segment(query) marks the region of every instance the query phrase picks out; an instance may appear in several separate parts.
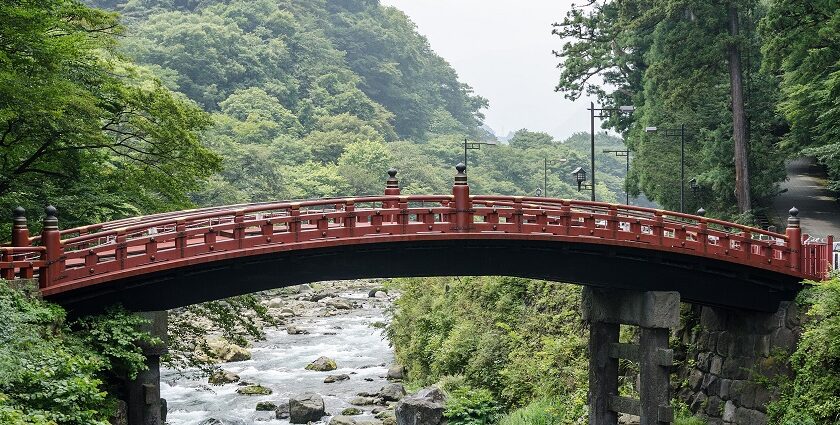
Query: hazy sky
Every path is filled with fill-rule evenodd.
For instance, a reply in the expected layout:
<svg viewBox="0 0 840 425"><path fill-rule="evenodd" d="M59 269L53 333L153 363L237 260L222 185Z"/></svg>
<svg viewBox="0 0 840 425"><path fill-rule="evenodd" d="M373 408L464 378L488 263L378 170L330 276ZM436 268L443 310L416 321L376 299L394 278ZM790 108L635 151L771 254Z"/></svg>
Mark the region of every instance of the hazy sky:
<svg viewBox="0 0 840 425"><path fill-rule="evenodd" d="M472 86L476 93L490 100L490 107L486 112L486 123L500 136L522 128L547 132L558 138L564 138L576 131L589 131L588 99L570 102L559 93L554 92L558 77L557 60L551 52L562 47L561 39L551 34L551 24L563 19L573 0L382 0L382 4L394 6L402 10L417 24L419 32L427 37L433 50L447 60L459 74L460 80Z"/></svg>

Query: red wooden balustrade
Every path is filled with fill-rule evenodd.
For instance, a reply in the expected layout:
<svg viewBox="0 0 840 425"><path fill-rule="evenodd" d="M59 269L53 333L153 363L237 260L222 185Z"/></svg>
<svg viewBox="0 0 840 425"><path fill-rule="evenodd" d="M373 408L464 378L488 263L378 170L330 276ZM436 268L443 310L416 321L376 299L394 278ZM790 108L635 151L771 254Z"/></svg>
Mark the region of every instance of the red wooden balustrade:
<svg viewBox="0 0 840 425"><path fill-rule="evenodd" d="M459 169L452 195L401 195L394 171L390 170L385 196L322 199L305 201L250 204L159 214L64 230L58 230L55 209L49 210L41 236L30 238L22 214L17 212L12 246L0 248L0 278L38 278L43 292L53 293L93 278L118 278L123 271L151 272L167 268L167 264L221 254L275 247L279 250L303 249L345 243L370 243L414 239L503 238L595 243L664 251L707 257L813 280L826 279L831 264L832 238L822 242L803 242L795 209L791 213L786 233L782 234L700 216L641 207L584 201L535 197L470 195L465 174Z"/></svg>

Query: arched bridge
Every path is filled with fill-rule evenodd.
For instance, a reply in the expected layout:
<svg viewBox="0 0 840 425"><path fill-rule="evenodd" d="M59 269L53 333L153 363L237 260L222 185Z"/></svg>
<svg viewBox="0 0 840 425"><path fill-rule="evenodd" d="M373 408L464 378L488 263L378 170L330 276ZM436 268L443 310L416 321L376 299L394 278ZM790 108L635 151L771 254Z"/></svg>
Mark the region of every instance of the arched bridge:
<svg viewBox="0 0 840 425"><path fill-rule="evenodd" d="M391 170L383 196L253 204L201 209L153 215L60 231L55 208L48 207L41 236L30 237L22 210L15 215L12 246L2 247L0 273L3 278L37 278L43 296L78 311L97 310L117 301L133 310L159 310L271 288L321 280L378 277L465 275L509 275L621 289L679 291L684 301L742 309L775 311L780 300L792 299L804 279L824 279L830 266L831 240L815 243L801 233L794 208L784 234L694 215L616 204L534 197L470 195L465 172L460 164L451 195L401 195L395 171Z"/></svg>

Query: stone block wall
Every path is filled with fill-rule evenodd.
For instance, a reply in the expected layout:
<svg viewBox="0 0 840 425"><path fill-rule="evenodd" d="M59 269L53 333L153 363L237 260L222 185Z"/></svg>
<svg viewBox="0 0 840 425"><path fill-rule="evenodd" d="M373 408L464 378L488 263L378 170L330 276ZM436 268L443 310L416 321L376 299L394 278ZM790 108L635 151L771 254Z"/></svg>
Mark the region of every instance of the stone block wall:
<svg viewBox="0 0 840 425"><path fill-rule="evenodd" d="M791 302L782 304L776 313L738 312L710 307L690 306L676 335L684 348L681 354L684 366L676 372L681 384L677 396L688 404L692 411L705 417L710 425L767 425L766 404L778 396L777 390L761 377L773 379L791 375L785 363L788 354L795 349L801 330L801 316L796 304Z"/></svg>

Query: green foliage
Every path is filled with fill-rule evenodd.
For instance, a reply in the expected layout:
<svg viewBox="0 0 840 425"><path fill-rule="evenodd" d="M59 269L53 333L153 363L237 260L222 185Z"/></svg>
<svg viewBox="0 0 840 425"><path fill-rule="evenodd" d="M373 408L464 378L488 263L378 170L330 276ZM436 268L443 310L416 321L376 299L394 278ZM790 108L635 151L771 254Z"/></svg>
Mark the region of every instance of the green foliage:
<svg viewBox="0 0 840 425"><path fill-rule="evenodd" d="M751 192L754 209L769 206L778 191L778 183L784 179L783 154L778 151L779 136L785 132L784 119L777 113L778 89L774 76L759 66L762 60L761 46L765 41L756 31L765 11L765 4L751 0L701 2L633 0L597 2L570 11L564 20L555 26L555 33L570 40L557 55L562 60L560 81L557 88L571 98L593 93L605 108L632 104L638 109L633 114L612 114L603 125L622 132L634 157L629 180L631 193L642 193L668 210L679 209L680 141L677 129L686 125L686 181L695 178L701 187L696 196L686 188L686 211L691 212L703 207L712 215L726 217L736 214L734 190L735 185L733 127L727 48L732 43L737 43L742 57L746 102ZM741 34L736 40L729 36L728 9L736 8L740 20ZM657 134L644 132L647 126L659 127Z"/></svg>
<svg viewBox="0 0 840 425"><path fill-rule="evenodd" d="M455 425L487 425L496 423L500 411L500 407L489 390L485 389L475 389L468 386L464 386L450 390L447 394L446 408L444 415L448 423Z"/></svg>
<svg viewBox="0 0 840 425"><path fill-rule="evenodd" d="M498 425L582 425L588 423L588 414L585 403L581 403L577 400L570 400L564 397L553 399L540 398L532 401L525 406L512 411L501 418Z"/></svg>
<svg viewBox="0 0 840 425"><path fill-rule="evenodd" d="M408 368L410 380L425 385L433 383L446 376L462 375L466 385L489 390L498 401L507 406L521 405L536 397L572 394L579 404L585 405L586 383L586 348L582 325L574 310L567 307L579 303L580 289L576 287L518 278L498 277L467 278L407 279L398 281L402 295L396 302L396 311L387 333L396 350L397 360Z"/></svg>
<svg viewBox="0 0 840 425"><path fill-rule="evenodd" d="M115 307L102 316L86 318L75 323L66 324L64 311L59 307L42 301L34 295L34 288L14 289L8 282L0 281L0 422L14 424L106 424L115 407L115 399L107 393L105 383L115 377L124 379L145 367L135 342L151 341L150 336L137 329L144 321Z"/></svg>
<svg viewBox="0 0 840 425"><path fill-rule="evenodd" d="M137 315L132 314L121 307L111 307L100 315L82 317L71 326L75 336L80 339L82 343L99 353L106 369L116 376L124 376L134 379L139 372L146 370L145 357L141 346L148 346L163 343L157 338L151 337L148 333L137 331L148 324L147 320Z"/></svg>
<svg viewBox="0 0 840 425"><path fill-rule="evenodd" d="M197 187L197 182L217 168L218 159L199 144L197 133L209 124L208 117L195 105L168 91L144 69L127 62L115 52L116 37L123 31L113 14L87 7L74 0L46 0L37 2L3 2L0 6L0 106L0 209L7 210L19 204L36 213L47 203L59 205L62 212L62 222L69 226L147 211L188 205L187 193Z"/></svg>
<svg viewBox="0 0 840 425"><path fill-rule="evenodd" d="M805 2L793 0L776 0L771 2L766 18L762 23L761 31L765 40L762 50L765 56L764 68L781 76L782 101L779 108L790 124L790 131L785 137L786 148L794 153L804 148L805 153L816 156L829 168L834 189L840 189L840 107L837 100L840 95L840 4L835 0Z"/></svg>
<svg viewBox="0 0 840 425"><path fill-rule="evenodd" d="M768 405L769 420L773 423L786 424L808 424L821 425L836 424L840 419L840 279L836 278L829 281L815 284L812 288L800 295L802 303L810 306L798 346L790 358L790 365L795 375L794 379L783 382L781 387L782 393L780 399Z"/></svg>

